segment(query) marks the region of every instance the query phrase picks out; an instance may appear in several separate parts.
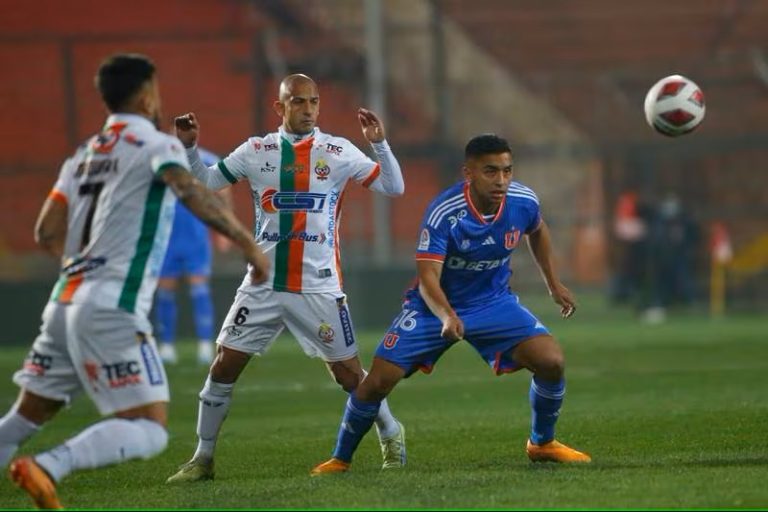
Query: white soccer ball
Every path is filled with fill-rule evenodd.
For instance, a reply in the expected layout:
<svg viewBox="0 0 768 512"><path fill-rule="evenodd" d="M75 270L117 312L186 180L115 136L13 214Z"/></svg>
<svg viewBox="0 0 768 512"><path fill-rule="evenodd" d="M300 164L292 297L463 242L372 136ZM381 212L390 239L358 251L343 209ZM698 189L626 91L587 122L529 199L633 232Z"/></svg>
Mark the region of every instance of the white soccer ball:
<svg viewBox="0 0 768 512"><path fill-rule="evenodd" d="M645 116L648 123L652 128L665 135L675 137L691 132L700 124L704 117L706 109L704 95L700 88L692 80L680 75L671 75L660 80L649 90L646 96L644 106Z"/></svg>

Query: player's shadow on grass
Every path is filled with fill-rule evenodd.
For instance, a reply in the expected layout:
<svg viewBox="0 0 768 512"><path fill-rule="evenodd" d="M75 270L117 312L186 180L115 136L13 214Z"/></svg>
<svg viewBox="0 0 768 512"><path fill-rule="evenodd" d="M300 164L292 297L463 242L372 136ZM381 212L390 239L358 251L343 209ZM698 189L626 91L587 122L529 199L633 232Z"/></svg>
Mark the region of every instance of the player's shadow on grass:
<svg viewBox="0 0 768 512"><path fill-rule="evenodd" d="M528 463L528 469L534 471L553 471L565 468L582 468L586 470L627 469L639 469L681 467L723 467L756 466L768 466L768 456L743 458L736 457L720 458L708 458L696 460L671 460L627 462L596 461L586 464L571 464L563 465L556 463Z"/></svg>

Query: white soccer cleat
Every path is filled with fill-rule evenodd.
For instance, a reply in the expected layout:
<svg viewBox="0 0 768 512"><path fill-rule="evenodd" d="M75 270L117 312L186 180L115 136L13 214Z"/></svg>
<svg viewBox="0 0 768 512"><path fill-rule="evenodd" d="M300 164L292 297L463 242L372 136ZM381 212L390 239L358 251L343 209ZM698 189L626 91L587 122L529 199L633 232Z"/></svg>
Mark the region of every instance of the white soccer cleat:
<svg viewBox="0 0 768 512"><path fill-rule="evenodd" d="M214 354L214 344L209 341L198 341L198 349L197 360L199 364L204 365L209 365L212 363Z"/></svg>
<svg viewBox="0 0 768 512"><path fill-rule="evenodd" d="M393 469L405 466L406 462L406 455L405 432L404 426L398 421L399 430L397 434L389 438L380 439L381 448L383 460L382 469Z"/></svg>

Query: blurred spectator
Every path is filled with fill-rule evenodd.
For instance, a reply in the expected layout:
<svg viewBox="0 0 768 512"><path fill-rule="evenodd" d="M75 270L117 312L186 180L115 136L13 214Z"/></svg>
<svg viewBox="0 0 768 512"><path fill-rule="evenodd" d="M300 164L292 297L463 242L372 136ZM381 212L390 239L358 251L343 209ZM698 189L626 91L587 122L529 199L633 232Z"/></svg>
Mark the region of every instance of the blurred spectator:
<svg viewBox="0 0 768 512"><path fill-rule="evenodd" d="M639 305L644 288L647 265L647 255L649 224L651 220L650 209L642 204L635 191L625 191L619 195L614 211L613 230L615 241L614 247L616 251L614 270L610 291L610 299L616 303L633 303Z"/></svg>

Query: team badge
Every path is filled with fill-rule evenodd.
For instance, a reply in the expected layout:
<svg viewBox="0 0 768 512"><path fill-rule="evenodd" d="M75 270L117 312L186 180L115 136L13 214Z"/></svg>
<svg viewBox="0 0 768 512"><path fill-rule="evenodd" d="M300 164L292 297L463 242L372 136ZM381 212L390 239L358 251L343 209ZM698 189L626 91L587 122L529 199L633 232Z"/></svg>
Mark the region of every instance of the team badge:
<svg viewBox="0 0 768 512"><path fill-rule="evenodd" d="M514 229L513 230L505 233L505 248L508 250L514 249L518 245L521 234L520 230Z"/></svg>
<svg viewBox="0 0 768 512"><path fill-rule="evenodd" d="M331 171L330 167L327 164L324 159L319 159L316 164L314 171L318 179L322 181L326 180Z"/></svg>
<svg viewBox="0 0 768 512"><path fill-rule="evenodd" d="M430 235L428 229L424 228L421 233L418 249L422 251L428 249L430 244Z"/></svg>
<svg viewBox="0 0 768 512"><path fill-rule="evenodd" d="M385 335L383 339L383 345L385 349L390 349L394 348L397 343L399 339L399 335L390 332Z"/></svg>
<svg viewBox="0 0 768 512"><path fill-rule="evenodd" d="M334 341L335 333L331 325L323 321L320 325L318 332L318 335L321 340L326 343L331 343Z"/></svg>

